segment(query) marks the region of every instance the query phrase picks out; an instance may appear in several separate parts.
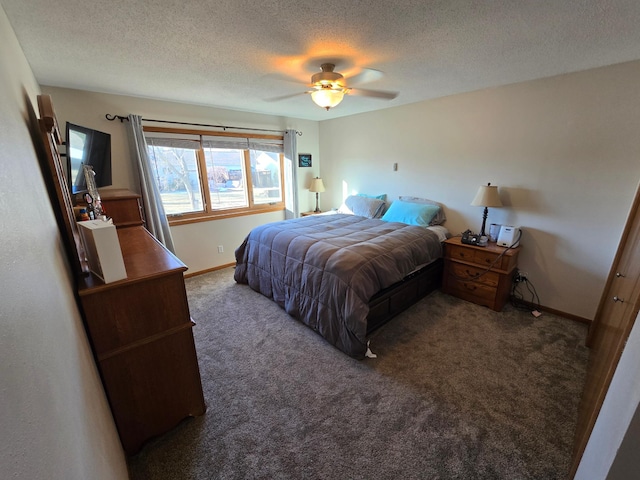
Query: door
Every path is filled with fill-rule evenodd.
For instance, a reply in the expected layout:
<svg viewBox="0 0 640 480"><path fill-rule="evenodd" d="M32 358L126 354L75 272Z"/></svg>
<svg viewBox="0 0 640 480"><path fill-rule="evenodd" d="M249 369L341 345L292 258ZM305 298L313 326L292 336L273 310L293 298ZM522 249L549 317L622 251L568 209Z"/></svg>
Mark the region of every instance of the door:
<svg viewBox="0 0 640 480"><path fill-rule="evenodd" d="M636 195L610 274L593 323L589 331L587 344L591 349L585 386L578 415L578 421L574 447L571 476L574 476L601 407L605 396L639 309L640 289L640 188Z"/></svg>

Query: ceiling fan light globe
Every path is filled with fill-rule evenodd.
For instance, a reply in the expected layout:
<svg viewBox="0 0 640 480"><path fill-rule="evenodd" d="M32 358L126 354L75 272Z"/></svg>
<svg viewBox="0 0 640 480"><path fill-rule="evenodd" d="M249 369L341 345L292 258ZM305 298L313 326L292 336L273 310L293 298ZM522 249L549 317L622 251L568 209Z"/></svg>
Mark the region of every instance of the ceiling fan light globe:
<svg viewBox="0 0 640 480"><path fill-rule="evenodd" d="M317 89L312 92L311 95L313 102L319 106L328 110L333 107L337 106L342 100L344 96L344 90L324 89Z"/></svg>

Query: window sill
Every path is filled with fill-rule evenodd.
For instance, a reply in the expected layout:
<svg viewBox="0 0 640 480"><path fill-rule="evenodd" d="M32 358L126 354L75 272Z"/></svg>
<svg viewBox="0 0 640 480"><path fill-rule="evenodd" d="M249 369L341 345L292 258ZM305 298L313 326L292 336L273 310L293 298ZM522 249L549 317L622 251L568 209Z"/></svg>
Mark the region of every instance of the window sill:
<svg viewBox="0 0 640 480"><path fill-rule="evenodd" d="M218 213L194 214L171 216L168 217L169 225L174 226L225 219L251 215L256 215L274 212L283 211L286 209L281 206L269 206L262 208L249 210L227 211Z"/></svg>

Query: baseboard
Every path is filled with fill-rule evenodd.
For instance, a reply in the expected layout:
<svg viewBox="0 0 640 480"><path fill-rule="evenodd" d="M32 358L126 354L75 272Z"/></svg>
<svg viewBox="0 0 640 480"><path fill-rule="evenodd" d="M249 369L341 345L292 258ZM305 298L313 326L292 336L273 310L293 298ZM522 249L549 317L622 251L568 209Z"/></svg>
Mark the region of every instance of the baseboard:
<svg viewBox="0 0 640 480"><path fill-rule="evenodd" d="M557 310L552 308L540 305L535 305L529 302L519 299L518 302L519 304L527 306L532 310L536 309L542 311L561 317L574 321L586 324L591 326L592 320L582 317L568 313ZM513 300L513 296L511 296L511 300Z"/></svg>
<svg viewBox="0 0 640 480"><path fill-rule="evenodd" d="M204 274L223 269L235 266L237 264L234 262L232 263L226 264L195 272L186 273L184 274L184 278L188 278Z"/></svg>

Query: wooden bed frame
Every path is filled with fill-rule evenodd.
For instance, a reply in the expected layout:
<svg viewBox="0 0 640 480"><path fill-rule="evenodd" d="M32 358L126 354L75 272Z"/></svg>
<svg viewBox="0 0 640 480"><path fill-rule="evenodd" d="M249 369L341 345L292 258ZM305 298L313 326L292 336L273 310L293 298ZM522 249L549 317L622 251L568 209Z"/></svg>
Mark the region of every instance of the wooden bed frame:
<svg viewBox="0 0 640 480"><path fill-rule="evenodd" d="M367 320L367 335L387 322L395 316L441 286L444 260L440 258L411 274L401 281L379 292L371 298L369 304L370 310Z"/></svg>

